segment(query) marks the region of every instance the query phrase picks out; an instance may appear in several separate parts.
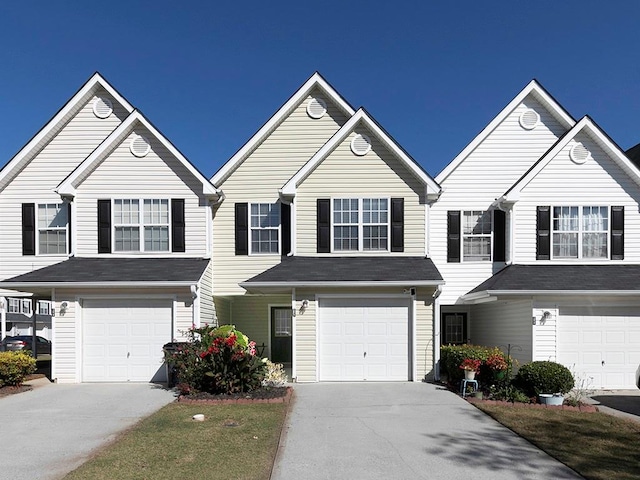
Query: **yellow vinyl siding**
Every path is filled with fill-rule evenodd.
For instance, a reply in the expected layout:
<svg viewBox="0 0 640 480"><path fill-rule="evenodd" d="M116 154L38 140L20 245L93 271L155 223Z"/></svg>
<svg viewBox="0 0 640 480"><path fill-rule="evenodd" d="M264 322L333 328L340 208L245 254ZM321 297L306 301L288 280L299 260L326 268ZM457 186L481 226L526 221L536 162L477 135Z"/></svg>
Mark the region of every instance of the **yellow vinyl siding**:
<svg viewBox="0 0 640 480"><path fill-rule="evenodd" d="M216 322L216 313L213 299L212 284L212 262L209 262L201 279L198 292L200 305L200 320L201 324L212 324Z"/></svg>
<svg viewBox="0 0 640 480"><path fill-rule="evenodd" d="M317 381L317 309L316 292L309 290L296 290L295 345L294 355L296 367L296 382L313 382ZM308 300L308 307L301 313L302 300Z"/></svg>
<svg viewBox="0 0 640 480"><path fill-rule="evenodd" d="M433 290L419 289L415 304L416 324L415 328L416 334L416 355L417 371L415 380L419 381L426 378L433 379L434 375L433 354L434 350L433 321Z"/></svg>
<svg viewBox="0 0 640 480"><path fill-rule="evenodd" d="M321 198L367 198L395 197L404 198L404 255L425 255L425 186L417 180L415 176L369 132L363 131L372 140L372 150L364 156L357 156L350 150L350 143L355 133L348 136L301 184L298 188L295 202L296 206L297 234L296 255L316 255L316 199Z"/></svg>
<svg viewBox="0 0 640 480"><path fill-rule="evenodd" d="M214 291L216 295L236 295L245 293L238 283L246 280L279 263L280 255L263 255L235 256L234 204L239 203L265 202L274 203L279 199L278 191L346 121L346 117L337 107L318 91L314 91L308 98L301 102L249 156L239 166L222 185L215 185L223 190L226 200L214 211L213 230L213 250L216 261L214 265ZM328 112L321 119L313 119L308 116L306 110L307 100L316 95L322 97L327 103Z"/></svg>

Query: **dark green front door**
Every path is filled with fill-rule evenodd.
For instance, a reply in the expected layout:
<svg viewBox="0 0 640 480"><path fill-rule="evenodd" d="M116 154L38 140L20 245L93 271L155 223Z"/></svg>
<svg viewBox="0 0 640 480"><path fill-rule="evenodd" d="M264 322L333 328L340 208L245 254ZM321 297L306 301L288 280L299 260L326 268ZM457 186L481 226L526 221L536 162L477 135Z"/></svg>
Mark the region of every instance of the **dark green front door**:
<svg viewBox="0 0 640 480"><path fill-rule="evenodd" d="M275 363L292 363L292 309L289 307L271 307L271 361Z"/></svg>

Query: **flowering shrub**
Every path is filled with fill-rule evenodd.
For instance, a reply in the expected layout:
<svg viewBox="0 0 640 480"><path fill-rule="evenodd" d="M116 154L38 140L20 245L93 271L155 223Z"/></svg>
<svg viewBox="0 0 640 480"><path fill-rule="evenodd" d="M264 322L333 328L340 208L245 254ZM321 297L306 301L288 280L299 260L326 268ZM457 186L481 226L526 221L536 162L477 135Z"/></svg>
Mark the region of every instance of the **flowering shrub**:
<svg viewBox="0 0 640 480"><path fill-rule="evenodd" d="M36 372L36 361L29 353L18 351L8 351L6 352L0 352L0 387L5 385L14 386L20 385L28 375Z"/></svg>
<svg viewBox="0 0 640 480"><path fill-rule="evenodd" d="M269 360L265 360L266 369L266 373L262 383L266 387L279 387L283 386L287 382L288 378L284 370L283 365L278 363L274 363Z"/></svg>
<svg viewBox="0 0 640 480"><path fill-rule="evenodd" d="M184 394L203 392L215 394L229 394L249 391L260 387L265 374L265 364L262 359L256 356L255 342L249 341L247 336L243 334L232 325L226 325L217 327L208 326L189 330L190 341L181 345L176 352L165 353L165 361L176 370L178 388Z"/></svg>
<svg viewBox="0 0 640 480"><path fill-rule="evenodd" d="M485 365L492 370L496 371L500 371L508 369L508 364L504 357L502 353L494 353L489 356L485 362Z"/></svg>
<svg viewBox="0 0 640 480"><path fill-rule="evenodd" d="M464 359L459 368L466 371L474 371L477 373L479 372L480 366L482 362L480 360L468 358Z"/></svg>

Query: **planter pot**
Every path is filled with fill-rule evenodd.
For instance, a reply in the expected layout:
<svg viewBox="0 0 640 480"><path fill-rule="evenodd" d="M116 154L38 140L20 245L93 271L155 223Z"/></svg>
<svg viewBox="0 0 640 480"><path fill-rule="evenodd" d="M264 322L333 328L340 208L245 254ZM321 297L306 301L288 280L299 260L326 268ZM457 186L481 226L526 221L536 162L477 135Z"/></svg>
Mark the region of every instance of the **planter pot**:
<svg viewBox="0 0 640 480"><path fill-rule="evenodd" d="M545 394L541 394L538 396L540 404L544 404L552 406L559 406L563 405L564 397L563 395Z"/></svg>
<svg viewBox="0 0 640 480"><path fill-rule="evenodd" d="M495 370L497 371L493 371L493 376L495 380L503 380L506 376L506 370Z"/></svg>
<svg viewBox="0 0 640 480"><path fill-rule="evenodd" d="M482 400L483 398L483 392L481 391L477 391L473 393L473 397L474 397L479 400Z"/></svg>
<svg viewBox="0 0 640 480"><path fill-rule="evenodd" d="M464 370L465 379L468 380L474 380L475 378L476 372L472 370Z"/></svg>

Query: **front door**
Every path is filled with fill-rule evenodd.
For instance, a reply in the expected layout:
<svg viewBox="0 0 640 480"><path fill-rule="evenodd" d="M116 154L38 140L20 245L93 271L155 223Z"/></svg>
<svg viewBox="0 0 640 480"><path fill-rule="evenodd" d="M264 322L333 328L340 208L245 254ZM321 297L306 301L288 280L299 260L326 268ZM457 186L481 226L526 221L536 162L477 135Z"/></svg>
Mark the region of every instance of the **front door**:
<svg viewBox="0 0 640 480"><path fill-rule="evenodd" d="M292 309L289 307L271 307L271 361L275 363L285 363L290 364L292 361Z"/></svg>
<svg viewBox="0 0 640 480"><path fill-rule="evenodd" d="M441 345L459 345L467 342L467 313L450 313L442 313L441 334Z"/></svg>

